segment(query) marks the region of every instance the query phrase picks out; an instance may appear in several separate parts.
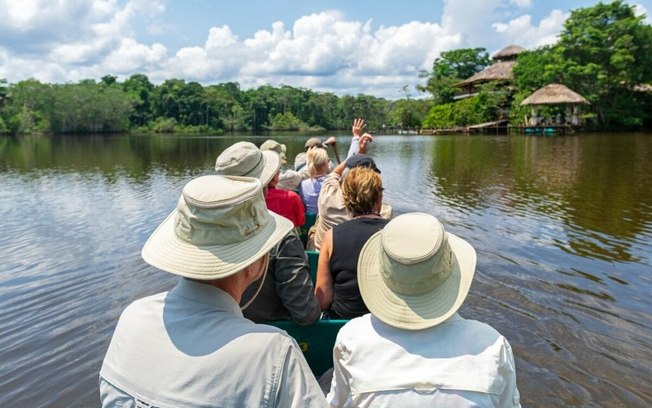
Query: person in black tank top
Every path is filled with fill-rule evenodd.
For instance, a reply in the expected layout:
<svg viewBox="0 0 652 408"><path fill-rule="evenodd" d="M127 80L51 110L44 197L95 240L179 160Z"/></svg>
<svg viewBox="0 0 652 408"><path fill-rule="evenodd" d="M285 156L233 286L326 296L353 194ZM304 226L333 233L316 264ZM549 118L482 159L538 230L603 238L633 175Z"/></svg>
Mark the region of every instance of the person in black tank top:
<svg viewBox="0 0 652 408"><path fill-rule="evenodd" d="M328 312L330 318L341 319L348 319L360 316L369 312L363 301L359 290L357 278L357 265L360 252L367 240L385 226L388 220L382 218L379 213L382 203L383 190L381 176L375 171L366 167L358 167L351 170L346 176L342 185L342 193L345 205L352 215L353 219L336 226L327 232L321 247L319 256L316 287L315 292L322 310Z"/></svg>

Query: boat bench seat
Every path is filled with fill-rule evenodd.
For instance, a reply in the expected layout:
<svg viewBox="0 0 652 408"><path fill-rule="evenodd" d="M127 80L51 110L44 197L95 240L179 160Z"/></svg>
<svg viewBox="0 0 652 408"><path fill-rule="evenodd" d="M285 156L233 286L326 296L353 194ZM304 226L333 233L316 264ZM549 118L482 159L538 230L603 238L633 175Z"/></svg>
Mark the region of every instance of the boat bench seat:
<svg viewBox="0 0 652 408"><path fill-rule="evenodd" d="M297 341L313 373L317 378L326 371L333 367L332 352L336 337L340 329L349 320L341 320L320 320L310 325L305 326L301 326L290 321L274 321L266 323L284 330Z"/></svg>

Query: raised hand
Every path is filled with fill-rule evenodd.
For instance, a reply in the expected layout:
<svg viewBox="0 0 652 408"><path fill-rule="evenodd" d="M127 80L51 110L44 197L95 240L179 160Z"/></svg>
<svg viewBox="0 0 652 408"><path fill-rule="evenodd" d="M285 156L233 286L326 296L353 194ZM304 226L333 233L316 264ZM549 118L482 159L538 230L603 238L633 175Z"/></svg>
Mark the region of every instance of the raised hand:
<svg viewBox="0 0 652 408"><path fill-rule="evenodd" d="M366 124L363 118L356 118L353 123L352 130L352 132L353 136L360 137L363 133Z"/></svg>
<svg viewBox="0 0 652 408"><path fill-rule="evenodd" d="M335 145L337 142L336 138L333 136L331 136L322 144L327 145Z"/></svg>
<svg viewBox="0 0 652 408"><path fill-rule="evenodd" d="M368 133L364 133L361 137L360 135L359 144L359 153L364 154L366 154L368 144L374 141L374 139L372 135Z"/></svg>

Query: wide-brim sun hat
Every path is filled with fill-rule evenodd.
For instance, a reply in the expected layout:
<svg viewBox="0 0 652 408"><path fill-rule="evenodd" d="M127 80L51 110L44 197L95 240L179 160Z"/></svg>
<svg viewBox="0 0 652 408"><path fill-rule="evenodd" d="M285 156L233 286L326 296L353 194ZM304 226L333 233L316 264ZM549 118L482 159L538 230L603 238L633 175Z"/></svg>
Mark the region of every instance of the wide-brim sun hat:
<svg viewBox="0 0 652 408"><path fill-rule="evenodd" d="M225 176L241 176L258 178L264 186L268 184L280 169L281 163L280 157L275 151L262 151L252 143L248 142L237 142L226 149L217 157L215 168L217 174Z"/></svg>
<svg viewBox="0 0 652 408"><path fill-rule="evenodd" d="M280 170L281 164L281 157L274 151L263 151L261 152L265 159L265 164L259 178L263 186L266 186Z"/></svg>
<svg viewBox="0 0 652 408"><path fill-rule="evenodd" d="M287 163L286 157L286 153L287 149L285 145L271 139L269 139L261 144L260 149L262 151L274 151L279 154L282 164Z"/></svg>
<svg viewBox="0 0 652 408"><path fill-rule="evenodd" d="M220 279L237 273L265 255L293 229L292 222L268 210L262 192L262 184L258 178L209 175L196 178L187 183L175 209L151 235L142 249L142 257L149 264L164 271L185 277L201 280L209 280Z"/></svg>
<svg viewBox="0 0 652 408"><path fill-rule="evenodd" d="M315 147L325 147L325 146L322 141L322 140L316 137L312 137L307 140L304 145L305 149L309 149Z"/></svg>
<svg viewBox="0 0 652 408"><path fill-rule="evenodd" d="M436 326L449 318L460 308L469 292L475 271L476 253L472 246L461 238L446 232L440 222L433 216L423 213L407 213L399 216L390 221L382 230L372 236L363 247L359 256L357 277L361 294L365 304L373 315L389 325L403 329L418 330Z"/></svg>

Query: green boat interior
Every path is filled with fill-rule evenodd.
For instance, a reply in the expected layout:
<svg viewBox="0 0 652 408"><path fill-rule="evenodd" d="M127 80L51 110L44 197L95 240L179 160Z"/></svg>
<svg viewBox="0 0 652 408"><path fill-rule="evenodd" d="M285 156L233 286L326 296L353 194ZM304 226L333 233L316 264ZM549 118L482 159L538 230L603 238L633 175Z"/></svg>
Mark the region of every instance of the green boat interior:
<svg viewBox="0 0 652 408"><path fill-rule="evenodd" d="M313 373L318 377L333 366L332 351L339 329L349 321L344 319L331 320L325 319L306 326L299 325L288 320L282 320L269 322L267 323L284 330L297 341ZM314 250L306 250L307 255L310 267L310 276L314 283L316 282L317 264L319 252ZM305 230L305 237L307 237L308 226ZM311 222L314 224L314 215ZM302 228L302 241L304 238Z"/></svg>

